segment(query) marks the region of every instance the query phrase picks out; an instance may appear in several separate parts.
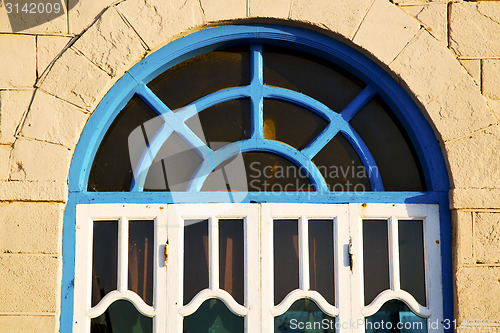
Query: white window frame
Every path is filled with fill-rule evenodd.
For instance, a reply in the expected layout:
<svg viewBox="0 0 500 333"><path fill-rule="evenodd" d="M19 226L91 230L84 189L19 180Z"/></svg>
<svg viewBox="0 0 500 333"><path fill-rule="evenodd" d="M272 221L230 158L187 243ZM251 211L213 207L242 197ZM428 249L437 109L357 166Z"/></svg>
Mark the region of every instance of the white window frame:
<svg viewBox="0 0 500 333"><path fill-rule="evenodd" d="M245 317L245 332L274 332L274 317L282 314L298 299L305 298L313 300L324 313L336 317L337 325L348 324L348 328L340 326L343 332L364 333L364 318L373 314L389 299L403 300L416 314L428 318L428 331L443 332L442 325L434 331L429 323L442 320L443 316L439 215L438 205L428 204L402 204L360 203L342 204L272 203L254 204L248 203L230 204L213 203L209 204L77 204L76 226L74 332L90 332L90 318L101 315L114 300L128 299L142 314L153 318L153 332L182 332L183 317L193 314L203 302L211 298L219 298L233 313ZM368 305L364 306L362 219L387 219L389 236L390 290L383 291ZM149 306L136 294L128 289L128 220L153 220L155 233L154 240L154 290L153 305ZM408 293L401 290L399 280L398 219L417 219L423 221L426 296L427 306L422 306ZM219 288L219 268L218 219L240 219L244 220L245 291L245 305L238 304L229 293ZM110 292L95 306L91 308L92 240L94 220L118 220L118 257L117 290ZM318 292L309 290L308 219L331 219L334 224L334 235L335 305L330 305ZM273 253L273 223L274 219L297 219L299 242L299 288L291 292L278 304L274 304ZM183 306L183 255L184 247L184 221L191 219L209 219L209 288L201 291L187 304ZM167 241L169 257L167 267L161 254ZM353 270L349 264L349 254L346 250L352 242Z"/></svg>

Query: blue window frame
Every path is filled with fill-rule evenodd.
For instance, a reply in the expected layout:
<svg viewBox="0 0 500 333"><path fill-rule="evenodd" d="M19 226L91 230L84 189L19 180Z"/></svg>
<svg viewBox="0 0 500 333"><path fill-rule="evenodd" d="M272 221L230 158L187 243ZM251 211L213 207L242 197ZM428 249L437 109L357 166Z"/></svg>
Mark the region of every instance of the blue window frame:
<svg viewBox="0 0 500 333"><path fill-rule="evenodd" d="M215 167L240 152L261 151L277 154L304 168L315 191L286 193L260 192L234 193L240 202L278 202L341 203L439 203L441 227L444 318L453 318L451 251L451 226L448 198L449 183L445 164L437 141L431 128L412 99L391 76L364 55L340 42L318 33L296 28L270 25L232 25L211 28L196 32L172 42L147 57L132 68L112 87L91 116L82 134L74 154L69 175L69 192L63 231L63 274L61 304L61 331L68 332L72 331L74 265L75 261L75 218L76 204L101 203L171 203L175 202L194 203L223 202L234 201L234 197L221 192L202 192L201 188L205 179ZM118 114L136 93L166 122L148 146L150 154L143 154L134 174L141 175L135 179L129 192L87 192L87 184L93 160L106 132ZM192 103L193 107L174 113L148 88L147 83L168 69L185 60L236 41L251 45L251 81L249 85L221 90L203 97ZM301 50L321 57L339 66L363 80L367 85L361 92L345 109L338 113L313 98L288 89L264 85L262 44L270 44ZM366 145L349 123L354 117L377 93L387 103L403 126L413 145L423 172L426 192L391 192L385 191L375 160ZM185 121L197 113L213 105L239 98L249 98L251 102L251 139L241 141L213 151L186 126ZM193 176L187 192L142 192L147 172L136 172L148 170L153 161L145 156L154 156L164 142L174 131L193 147L203 159L202 165ZM298 150L279 142L265 139L263 133L263 98L279 99L305 107L328 121L327 127L304 149ZM311 160L339 131L353 147L368 172L372 192L330 192L324 178Z"/></svg>

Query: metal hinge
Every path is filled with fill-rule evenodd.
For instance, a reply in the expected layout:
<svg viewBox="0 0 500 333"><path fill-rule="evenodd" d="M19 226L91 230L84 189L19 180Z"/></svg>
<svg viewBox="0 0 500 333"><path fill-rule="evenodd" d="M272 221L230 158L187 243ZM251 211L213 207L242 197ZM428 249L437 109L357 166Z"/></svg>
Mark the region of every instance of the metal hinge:
<svg viewBox="0 0 500 333"><path fill-rule="evenodd" d="M352 272L353 268L353 250L352 239L350 239L349 242L348 252L349 256L349 263L350 269Z"/></svg>
<svg viewBox="0 0 500 333"><path fill-rule="evenodd" d="M169 265L168 264L168 238L167 240L164 247L164 252L165 266Z"/></svg>

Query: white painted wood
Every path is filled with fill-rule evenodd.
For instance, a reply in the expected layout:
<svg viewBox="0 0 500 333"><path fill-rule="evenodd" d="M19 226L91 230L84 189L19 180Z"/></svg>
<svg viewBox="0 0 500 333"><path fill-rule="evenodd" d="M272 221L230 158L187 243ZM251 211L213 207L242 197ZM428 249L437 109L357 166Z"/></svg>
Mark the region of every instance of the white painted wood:
<svg viewBox="0 0 500 333"><path fill-rule="evenodd" d="M364 204L177 204L167 205L111 204L77 205L76 231L75 296L74 332L90 332L90 318L99 316L116 300L127 299L144 315L153 317L154 332L182 332L183 317L194 313L205 300L215 298L222 300L233 313L245 317L245 332L272 332L274 328L274 316L281 315L298 299L305 298L312 300L328 315L336 316L337 324L357 323L354 329L348 328L341 331L357 333L364 332L364 318L377 312L384 303L391 299L398 299L406 303L411 310L430 321L442 320L442 292L439 213L437 205L412 204ZM389 220L389 241L391 288L380 293L371 304L364 306L362 234L362 218ZM148 305L134 292L127 290L128 242L128 220L154 220L155 225L154 258L155 265L153 306ZM119 236L118 289L107 294L95 307L91 309L92 236L93 220L108 221L119 221ZM400 289L398 235L398 219L420 219L424 221L424 247L427 306L420 305L408 292ZM245 304L238 304L230 294L219 288L219 235L218 222L220 218L244 220L245 257ZM184 219L209 219L210 286L196 295L190 303L184 306L183 294ZM298 219L299 249L299 287L289 293L279 305L274 305L273 252L273 219ZM330 304L316 291L310 290L309 268L308 224L310 219L330 219L334 225L334 236L335 304ZM354 264L352 271L349 266L348 245L351 239ZM163 247L168 239L168 266L164 266Z"/></svg>
<svg viewBox="0 0 500 333"><path fill-rule="evenodd" d="M125 292L128 288L128 250L129 228L129 220L125 217L120 217L118 224L118 254L117 277L117 288L121 293Z"/></svg>
<svg viewBox="0 0 500 333"><path fill-rule="evenodd" d="M95 306L90 309L87 313L88 318L94 318L99 316L103 314L112 303L118 300L126 300L132 303L140 313L146 316L150 317L154 317L156 313L155 309L145 303L139 295L132 291L128 290L121 291L115 290L106 294L104 298Z"/></svg>
<svg viewBox="0 0 500 333"><path fill-rule="evenodd" d="M325 299L319 292L311 290L302 290L296 289L288 294L279 305L275 306L271 310L271 314L274 316L278 316L284 314L290 307L294 302L300 299L305 298L309 299L315 302L318 307L325 313L330 316L338 316L339 312L338 308L328 303Z"/></svg>
<svg viewBox="0 0 500 333"><path fill-rule="evenodd" d="M346 332L359 333L364 333L364 317L361 310L364 305L363 252L362 222L360 209L361 211L362 207L359 203L351 203L349 206L349 236L352 242L353 261L353 268L349 275L350 289L344 294L344 298L347 298L346 303L348 308L349 316L342 318L342 323L356 323L352 327L348 326ZM343 309L341 307L341 314Z"/></svg>
<svg viewBox="0 0 500 333"><path fill-rule="evenodd" d="M412 295L405 291L400 289L396 291L394 290L386 290L382 292L368 305L362 308L361 311L364 316L370 316L376 313L382 306L386 302L392 299L397 299L402 301L407 304L410 309L416 314L422 317L426 318L430 316L431 312L428 308L423 306L418 303Z"/></svg>
<svg viewBox="0 0 500 333"><path fill-rule="evenodd" d="M308 220L306 216L300 216L298 222L298 236L299 258L299 288L304 291L308 291L310 287L309 264L309 250L308 227Z"/></svg>
<svg viewBox="0 0 500 333"><path fill-rule="evenodd" d="M388 220L388 232L389 260L390 282L390 289L396 291L400 290L400 274L399 251L399 241L398 224L398 220L395 216L391 216Z"/></svg>
<svg viewBox="0 0 500 333"><path fill-rule="evenodd" d="M166 323L165 296L162 301L158 295L165 292L165 287L160 284L158 279L164 277L165 267L157 264L161 260L158 253L162 245L158 241L158 237L166 238L166 205L126 204L84 204L77 205L76 218L75 276L74 333L90 332L90 318L96 317L103 313L114 301L123 299L131 302L142 314L153 318L154 328L165 327ZM154 296L153 306L148 305L135 293L128 290L128 223L130 219L137 220L154 220L155 238L154 246L155 250L154 259L155 267L153 281L156 292ZM118 256L117 289L108 293L95 307L91 308L92 254L93 220L106 221L118 221Z"/></svg>
<svg viewBox="0 0 500 333"><path fill-rule="evenodd" d="M309 265L308 263L309 249L305 240L307 236L308 230L304 231L307 227L307 223L301 222L313 219L329 219L334 224L340 214L346 220L346 205L310 204L270 204L262 204L261 211L261 231L262 271L261 276L262 282L262 324L263 332L274 332L274 316L279 313L284 313L294 301L303 297L311 299L328 313L337 316L340 312L338 308L333 305L329 305L319 293L302 289L305 286L304 279L298 281L300 285L296 290L290 292L280 304L275 306L274 301L274 288L273 221L276 219L295 219L299 220L299 270L303 276L307 275L306 281L309 282ZM342 259L337 259L334 267L339 267L338 263ZM342 251L336 251L337 258L341 255ZM336 294L336 300L340 295ZM338 244L335 240L333 244ZM336 286L336 291L340 288Z"/></svg>
<svg viewBox="0 0 500 333"><path fill-rule="evenodd" d="M194 313L199 307L205 301L212 298L216 298L224 302L227 307L235 314L241 316L245 316L248 314L249 310L245 307L237 303L231 295L226 291L221 289L215 290L208 289L204 289L197 294L189 303L181 308L179 312L183 317L188 316Z"/></svg>
<svg viewBox="0 0 500 333"><path fill-rule="evenodd" d="M218 219L212 215L209 219L209 289L216 291L219 289L219 234Z"/></svg>

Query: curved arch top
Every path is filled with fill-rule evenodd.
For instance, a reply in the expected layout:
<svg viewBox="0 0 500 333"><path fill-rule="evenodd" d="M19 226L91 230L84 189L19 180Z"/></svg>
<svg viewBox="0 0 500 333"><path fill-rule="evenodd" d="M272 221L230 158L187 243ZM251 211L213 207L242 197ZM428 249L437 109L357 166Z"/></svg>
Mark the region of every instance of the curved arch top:
<svg viewBox="0 0 500 333"><path fill-rule="evenodd" d="M319 102L302 97L283 89L265 88L261 96L275 96L280 99L298 101L313 111L332 120L331 124L335 124L337 128L321 135L302 152L305 156L314 156L321 144L320 140L329 140L330 136L340 130L357 151L366 167L377 169L370 154L364 154L364 144L346 122L377 92L393 110L396 116L404 126L414 146L423 169L427 189L431 191L447 191L449 187L445 164L434 133L414 102L392 77L373 62L357 51L340 42L315 32L297 28L269 25L232 25L210 28L196 32L172 42L147 57L134 66L120 79L99 104L86 125L76 149L69 176L69 191L74 192L85 192L91 165L100 143L110 125L120 111L134 94L146 95L144 85L169 68L189 58L215 49L224 44L242 42L258 45L264 43L272 43L296 49L304 49L346 69L366 82L369 86L339 115L330 113L321 106ZM222 95L217 97L227 100L248 95L255 82L262 82L262 78L254 73L250 86L230 89L216 93ZM196 102L205 109L216 101L210 95ZM383 190L382 186L371 180L373 190ZM145 98L148 103L158 103L150 98ZM256 66L257 58L252 65Z"/></svg>

